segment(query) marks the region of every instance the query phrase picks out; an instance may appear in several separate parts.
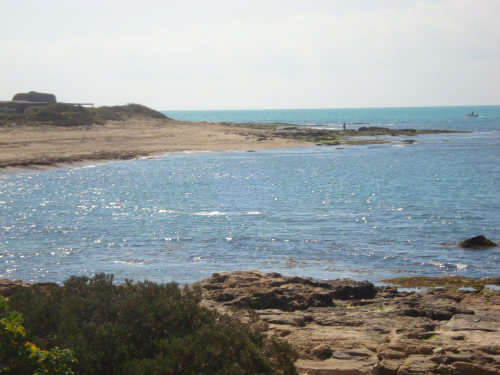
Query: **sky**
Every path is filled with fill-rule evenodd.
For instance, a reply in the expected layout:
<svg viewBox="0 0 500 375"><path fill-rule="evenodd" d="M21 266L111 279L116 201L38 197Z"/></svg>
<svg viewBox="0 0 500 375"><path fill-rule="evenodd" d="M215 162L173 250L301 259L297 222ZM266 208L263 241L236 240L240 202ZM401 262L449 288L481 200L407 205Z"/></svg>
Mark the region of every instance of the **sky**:
<svg viewBox="0 0 500 375"><path fill-rule="evenodd" d="M251 0L177 0L94 0L78 1L56 0L0 0L2 11L0 15L0 100L8 100L17 92L37 91L54 93L61 102L91 102L98 106L138 103L160 110L260 109L426 106L459 105L500 105L500 0Z"/></svg>

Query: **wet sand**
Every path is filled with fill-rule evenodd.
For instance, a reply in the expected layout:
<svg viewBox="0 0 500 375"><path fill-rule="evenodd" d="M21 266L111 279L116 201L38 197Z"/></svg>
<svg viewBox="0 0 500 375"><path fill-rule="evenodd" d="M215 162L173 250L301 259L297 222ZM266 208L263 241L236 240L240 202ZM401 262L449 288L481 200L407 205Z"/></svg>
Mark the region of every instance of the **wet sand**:
<svg viewBox="0 0 500 375"><path fill-rule="evenodd" d="M228 124L184 122L171 120L144 118L133 118L125 121L109 121L105 125L77 126L68 127L30 124L5 126L0 127L0 168L30 168L52 166L70 163L118 159L131 159L136 157L154 155L191 150L199 151L249 150L292 147L312 145L312 142L302 140L282 138L273 127L258 128L235 126Z"/></svg>

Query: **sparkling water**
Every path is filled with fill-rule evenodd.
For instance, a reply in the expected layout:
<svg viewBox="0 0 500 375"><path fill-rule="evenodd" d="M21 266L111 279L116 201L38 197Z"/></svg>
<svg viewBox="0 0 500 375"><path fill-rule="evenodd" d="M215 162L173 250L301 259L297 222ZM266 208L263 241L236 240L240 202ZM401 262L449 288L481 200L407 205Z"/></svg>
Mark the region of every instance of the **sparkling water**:
<svg viewBox="0 0 500 375"><path fill-rule="evenodd" d="M375 281L394 276L411 275L438 276L456 274L478 278L500 275L500 249L466 250L452 244L480 234L500 243L500 107L467 107L261 111L164 112L174 118L194 120L252 122L286 122L327 128L369 126L455 129L473 132L417 136L412 144L403 141L410 137L390 137L391 143L372 146L319 146L251 152L184 152L134 160L83 164L40 171L4 171L0 173L0 278L60 282L72 275L92 275L98 272L113 273L117 280L127 279L190 283L203 279L213 272L254 269L324 279L343 277ZM479 117L463 116L477 110Z"/></svg>

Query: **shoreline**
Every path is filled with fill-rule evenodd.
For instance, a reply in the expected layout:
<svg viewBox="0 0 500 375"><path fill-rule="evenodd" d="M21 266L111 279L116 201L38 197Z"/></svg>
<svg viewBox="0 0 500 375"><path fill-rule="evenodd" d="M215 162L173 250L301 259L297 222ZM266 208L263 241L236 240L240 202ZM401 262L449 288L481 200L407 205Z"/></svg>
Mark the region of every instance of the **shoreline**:
<svg viewBox="0 0 500 375"><path fill-rule="evenodd" d="M256 129L235 127L228 124L185 122L166 119L132 118L124 121L108 121L104 125L62 126L28 124L4 126L0 127L0 170L16 168L25 169L56 167L63 164L112 160L124 160L184 151L222 151L267 149L306 146L313 145L309 142L273 136L273 129Z"/></svg>
<svg viewBox="0 0 500 375"><path fill-rule="evenodd" d="M426 373L449 374L498 374L500 368L500 291L479 289L463 290L454 287L432 288L416 292L399 291L393 285L377 286L369 282L349 279L317 280L310 278L252 271L219 272L188 287L200 292L200 306L227 316L246 325L248 329L288 343L298 353L295 365L298 374L422 374ZM0 283L0 294L8 297L20 289L34 287L45 292L59 286L52 283L39 283L31 284L3 279Z"/></svg>
<svg viewBox="0 0 500 375"><path fill-rule="evenodd" d="M283 124L248 124L226 123L191 122L135 116L125 120L108 121L101 125L59 126L35 123L13 124L0 126L0 170L15 169L34 169L56 167L65 164L69 164L113 160L127 160L176 152L191 151L250 151L264 149L275 149L321 145L359 145L387 143L391 141L375 136L406 136L413 137L420 134L452 133L451 131L427 130L368 128L363 131L349 130L345 131L329 130L319 130ZM410 145L414 139L399 140Z"/></svg>

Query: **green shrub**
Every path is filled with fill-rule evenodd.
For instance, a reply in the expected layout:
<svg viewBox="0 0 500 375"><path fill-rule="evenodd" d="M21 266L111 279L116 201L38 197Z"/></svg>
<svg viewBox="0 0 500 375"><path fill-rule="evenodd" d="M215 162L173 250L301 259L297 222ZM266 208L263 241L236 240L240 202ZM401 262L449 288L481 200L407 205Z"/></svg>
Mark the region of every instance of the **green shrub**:
<svg viewBox="0 0 500 375"><path fill-rule="evenodd" d="M96 108L91 108L65 103L55 103L49 105L28 107L23 114L11 113L0 113L0 126L8 124L19 124L36 122L37 123L60 126L71 126L101 124L111 120L121 121L126 120L132 117L162 119L169 119L164 114L139 104L129 104L122 106L104 106Z"/></svg>
<svg viewBox="0 0 500 375"><path fill-rule="evenodd" d="M39 107L29 107L25 112L25 116L28 120L46 123L53 125L63 126L90 125L94 123L94 117L90 110L81 106L63 103L56 103L50 105Z"/></svg>
<svg viewBox="0 0 500 375"><path fill-rule="evenodd" d="M2 126L12 124L23 123L24 119L24 115L23 114L11 113L4 113L0 112L0 126Z"/></svg>
<svg viewBox="0 0 500 375"><path fill-rule="evenodd" d="M25 314L25 328L37 345L45 348L66 347L73 350L78 361L74 370L79 374L296 374L293 365L296 356L287 345L267 339L259 333L251 332L239 323L200 306L200 294L188 288L179 288L176 283L158 284L152 282L113 284L113 276L100 274L92 278L80 277L71 277L63 285L49 290L40 288L26 288L9 299L14 307Z"/></svg>
<svg viewBox="0 0 500 375"><path fill-rule="evenodd" d="M99 107L94 109L93 112L98 123L103 123L109 120L125 120L131 117L136 116L143 116L148 118L165 119L169 118L160 112L154 110L142 105L138 104L128 104L123 106L105 106Z"/></svg>
<svg viewBox="0 0 500 375"><path fill-rule="evenodd" d="M10 311L6 300L0 295L0 374L10 374L14 375L18 374L51 375L70 375L74 373L69 366L75 361L71 351L62 349L56 347L50 350L42 350L32 343L27 341L25 333L21 313Z"/></svg>

